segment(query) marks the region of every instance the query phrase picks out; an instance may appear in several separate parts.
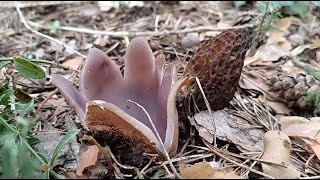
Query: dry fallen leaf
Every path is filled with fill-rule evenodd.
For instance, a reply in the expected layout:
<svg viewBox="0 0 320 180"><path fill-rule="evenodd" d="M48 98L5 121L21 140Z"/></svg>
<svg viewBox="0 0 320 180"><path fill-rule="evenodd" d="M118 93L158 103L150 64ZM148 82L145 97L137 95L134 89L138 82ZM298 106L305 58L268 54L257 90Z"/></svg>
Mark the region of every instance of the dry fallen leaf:
<svg viewBox="0 0 320 180"><path fill-rule="evenodd" d="M244 89L252 89L262 93L263 94L264 94L267 99L271 101L279 101L279 98L275 93L271 92L268 91L269 88L267 84L266 86L266 80L263 79L256 75L253 75L242 72L239 82L239 86Z"/></svg>
<svg viewBox="0 0 320 180"><path fill-rule="evenodd" d="M259 101L263 103L266 103L272 110L278 114L290 115L289 114L293 111L284 103L275 101L271 101L267 99L264 99L262 95L261 94L258 98Z"/></svg>
<svg viewBox="0 0 320 180"><path fill-rule="evenodd" d="M319 133L320 127L320 122L308 122L310 123L306 123L292 124L283 129L281 127L281 131L288 135L288 136L293 137L308 137L308 138L316 140L317 137Z"/></svg>
<svg viewBox="0 0 320 180"><path fill-rule="evenodd" d="M76 57L69 59L65 60L62 64L63 65L70 68L70 69L77 70L77 69L81 64L83 62L83 58L80 56L76 56Z"/></svg>
<svg viewBox="0 0 320 180"><path fill-rule="evenodd" d="M288 167L283 167L273 164L265 163L261 163L262 165L263 172L275 178L286 179L296 179L300 177L300 173L292 163L290 158L291 148L291 142L288 136L280 131L267 131L269 132L265 133L264 140L264 153L261 158L263 160L270 162L272 162L283 165L285 165Z"/></svg>
<svg viewBox="0 0 320 180"><path fill-rule="evenodd" d="M90 166L95 165L96 161L97 161L98 157L99 150L97 146L93 145L94 146L90 146L87 151L83 154L82 155L80 159L79 167L77 168L76 175L78 176L82 176L82 172L83 172L85 168Z"/></svg>
<svg viewBox="0 0 320 180"><path fill-rule="evenodd" d="M312 41L319 49L320 47L320 38L315 38L317 39L313 39Z"/></svg>
<svg viewBox="0 0 320 180"><path fill-rule="evenodd" d="M284 129L293 124L305 124L311 122L308 119L300 116L283 116L281 117L280 117L279 121L281 125L281 129Z"/></svg>
<svg viewBox="0 0 320 180"><path fill-rule="evenodd" d="M198 163L194 163L196 164L189 166L191 167L184 167L184 165L179 164L179 169L181 176L185 179L242 179L240 176L236 175L232 168L227 168L213 169L208 162L202 162Z"/></svg>
<svg viewBox="0 0 320 180"><path fill-rule="evenodd" d="M239 146L240 150L244 149L250 151L262 151L263 147L262 136L263 138L264 131L253 126L245 119L238 116L232 115L225 110L221 110L213 112L213 117L215 121L216 130L217 138L222 140L231 142ZM194 125L199 132L199 135L210 143L214 142L213 141L214 128L214 124L210 115L208 111L202 111L199 113L195 114L194 119L195 120L191 120L191 124ZM245 118L250 118L249 116Z"/></svg>
<svg viewBox="0 0 320 180"><path fill-rule="evenodd" d="M320 122L318 118L310 118L310 122L308 119L302 117L296 116L292 116L290 117L284 117L280 118L281 127L281 131L287 135L291 137L297 137L303 140L313 151L316 155L319 160L320 160L320 133L319 135L320 127Z"/></svg>
<svg viewBox="0 0 320 180"><path fill-rule="evenodd" d="M289 28L292 22L292 18L291 17L287 17L285 18L280 18L276 20L276 22L275 27L280 30L285 31Z"/></svg>
<svg viewBox="0 0 320 180"><path fill-rule="evenodd" d="M278 61L279 59L280 58L284 56L291 56L289 50L284 48L288 48L288 44L287 43L281 46L281 45L273 43L268 43L263 45L262 45L257 49L255 54L254 57L256 57L262 60L263 61Z"/></svg>

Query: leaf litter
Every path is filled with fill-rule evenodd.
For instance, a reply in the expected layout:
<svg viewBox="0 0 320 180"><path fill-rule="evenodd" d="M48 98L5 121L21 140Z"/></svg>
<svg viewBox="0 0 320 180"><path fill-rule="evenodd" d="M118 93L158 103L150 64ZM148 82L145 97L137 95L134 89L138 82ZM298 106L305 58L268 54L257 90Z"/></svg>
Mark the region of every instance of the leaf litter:
<svg viewBox="0 0 320 180"><path fill-rule="evenodd" d="M292 168L292 178L319 176L319 138L317 134L319 127L318 122L310 120L316 115L307 111L290 107L285 102L280 102L277 94L269 91L266 83L268 75L288 73L295 71L306 74L305 70L293 62L297 60L319 67L319 39L316 28L319 22L313 22L312 27L296 18L292 17L275 22L275 30L269 31L253 56L247 56L237 92L229 107L213 113L217 131L218 147L225 152L222 157L212 155L199 138L212 142L214 129L209 113L205 111L197 113L191 120L192 127L188 126L189 120L184 114L184 110L179 112L179 118L183 120L181 127L187 135L181 135L179 146L180 155L171 159L178 164L181 176L199 178L204 176L208 178L261 178L263 174L258 175L247 168L251 167L276 178L275 168L281 176L288 175L287 170L276 165L284 162ZM135 6L129 5L128 9L122 9L119 4L105 5L91 2L70 4L65 4L59 1L50 6L28 4L29 8L39 12L35 14L23 9L27 19L41 25L40 31L62 41L85 54L88 48L93 46L98 47L107 52L117 64L122 65L124 52L128 39L121 37L94 34L57 29L55 34L45 25L58 19L62 27L78 27L104 31L119 32L127 31L142 32L169 30L180 30L205 26L211 29L232 27L246 18L253 17L256 12L239 10L231 7L232 2L211 2L207 4L192 2L182 2L175 4L159 2ZM61 102L58 98L63 99L59 93L48 98L48 92L54 88L46 80L45 91L41 90L38 83L22 77L16 77L18 88L30 93L40 102L48 99L44 105L36 104L38 121L35 132L39 131L38 136L41 141L38 145L39 151L49 157L54 145L62 136L58 132L63 132L80 126L73 121L77 121L74 111L65 101ZM8 31L0 35L3 40L2 44L1 56L11 56L20 55L27 49L36 52L37 56L44 59L50 59L70 67L69 71L51 67L49 72L60 72L77 84L77 75L72 71L78 68L83 60L62 47L24 30L18 23L8 23L16 21L12 15L4 24ZM56 162L61 168L59 172L67 177L79 178L103 178L107 171L103 158L91 158L91 162L79 165L80 159L85 157L85 152L79 152L79 142L74 141L63 149ZM166 59L175 60L188 60L196 48L194 45L210 36L216 36L219 32L214 31L195 31L192 43L181 45L183 38L187 35L179 33L149 38L159 44L153 51L163 51ZM151 177L160 167L165 169L165 177L170 177L170 172L166 166L167 162L156 159L145 166L141 172L142 176ZM137 172L135 168L117 162L115 174L118 178L134 177ZM290 151L279 144L287 142L288 138L277 132L267 146L276 148L267 149L263 143L270 130L279 130L291 139ZM90 172L82 177L77 177L75 172L78 167L85 169ZM283 115L295 115L299 120L288 120L284 124ZM212 168L208 162L216 162L218 159L219 167ZM10 13L15 14L13 10L4 10L1 14ZM230 158L236 161L231 163L223 158ZM91 154L95 157L96 151L92 150ZM85 142L82 146L91 147ZM280 154L284 157L271 157ZM182 167L191 165L191 169ZM258 160L264 160L275 164L264 162ZM258 155L264 151L263 157ZM301 176L296 175L298 170ZM18 29L23 30L17 34ZM270 170L265 170L268 165ZM246 166L240 166L237 162Z"/></svg>

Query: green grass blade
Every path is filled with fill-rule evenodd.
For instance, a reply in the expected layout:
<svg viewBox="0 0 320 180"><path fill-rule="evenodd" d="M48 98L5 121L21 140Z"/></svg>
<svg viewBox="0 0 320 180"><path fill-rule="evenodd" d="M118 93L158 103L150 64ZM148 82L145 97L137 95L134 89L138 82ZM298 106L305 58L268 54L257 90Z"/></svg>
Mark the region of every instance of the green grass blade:
<svg viewBox="0 0 320 180"><path fill-rule="evenodd" d="M34 99L32 99L22 110L19 114L20 117L22 117L34 107Z"/></svg>
<svg viewBox="0 0 320 180"><path fill-rule="evenodd" d="M74 130L73 130L69 132L64 136L55 149L52 155L50 162L49 167L52 168L54 162L59 153L65 144L74 137L80 132L80 129L76 129Z"/></svg>

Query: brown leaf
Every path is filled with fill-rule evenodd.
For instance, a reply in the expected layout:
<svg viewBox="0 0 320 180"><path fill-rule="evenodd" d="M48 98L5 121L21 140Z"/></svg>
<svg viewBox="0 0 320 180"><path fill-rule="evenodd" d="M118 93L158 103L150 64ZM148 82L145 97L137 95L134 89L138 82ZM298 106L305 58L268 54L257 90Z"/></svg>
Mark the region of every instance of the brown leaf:
<svg viewBox="0 0 320 180"><path fill-rule="evenodd" d="M267 99L264 99L262 95L261 94L258 98L259 101L263 103L265 103L274 111L278 114L282 114L289 115L292 110L289 108L288 107L285 103L275 101L271 101Z"/></svg>
<svg viewBox="0 0 320 180"><path fill-rule="evenodd" d="M194 163L196 164L189 166L191 167L184 167L184 165L179 164L179 170L182 177L186 179L242 179L241 177L235 174L235 172L233 172L232 168L225 168L217 169L213 169L208 162L201 162L199 163Z"/></svg>
<svg viewBox="0 0 320 180"><path fill-rule="evenodd" d="M277 44L271 42L260 46L257 50L254 56L262 60L263 61L276 61L281 57L286 56L290 56L290 52L288 49L284 49L289 45L285 44L283 45L284 47L277 43Z"/></svg>
<svg viewBox="0 0 320 180"><path fill-rule="evenodd" d="M280 30L284 31L288 29L290 26L292 21L291 17L286 17L288 18L284 18L278 19L276 21L276 25L274 26Z"/></svg>
<svg viewBox="0 0 320 180"><path fill-rule="evenodd" d="M94 146L90 146L86 152L81 156L79 166L77 169L76 174L78 176L82 176L82 172L83 172L85 168L95 164L98 158L98 156L99 150L97 146L93 145Z"/></svg>
<svg viewBox="0 0 320 180"><path fill-rule="evenodd" d="M70 69L77 70L77 69L81 64L83 62L83 58L80 56L76 56L76 57L69 59L65 60L62 64L63 65L70 68Z"/></svg>
<svg viewBox="0 0 320 180"><path fill-rule="evenodd" d="M319 49L320 47L320 38L315 38L317 39L313 39L312 41Z"/></svg>
<svg viewBox="0 0 320 180"><path fill-rule="evenodd" d="M320 144L318 144L319 142L312 144L309 145L313 151L316 155L319 160L320 160Z"/></svg>
<svg viewBox="0 0 320 180"><path fill-rule="evenodd" d="M267 99L271 101L278 101L279 99L277 95L275 93L271 92L268 91L269 88L267 84L266 86L266 80L263 79L256 75L247 74L243 72L242 73L239 82L239 86L244 89L252 89L262 93L263 94L264 94Z"/></svg>
<svg viewBox="0 0 320 180"><path fill-rule="evenodd" d="M262 140L264 132L260 129L257 128L249 123L247 119L250 119L250 117L243 118L239 116L235 116L230 114L227 110L221 110L215 111L212 115L215 122L212 122L212 119L208 111L201 111L200 113L196 113L194 117L194 121L190 123L195 126L199 132L199 135L210 143L213 143L214 125L215 123L217 139L218 138L222 140L231 142L237 145L241 148L250 151L261 151L263 148Z"/></svg>
<svg viewBox="0 0 320 180"><path fill-rule="evenodd" d="M273 42L273 43L277 43L281 41L285 40L284 35L287 29L290 27L291 23L291 18L289 17L287 18L277 19L275 25L275 29L270 32L269 31L270 35L269 40Z"/></svg>
<svg viewBox="0 0 320 180"><path fill-rule="evenodd" d="M279 121L281 125L281 129L284 129L293 124L306 124L310 122L308 119L300 116L282 116Z"/></svg>
<svg viewBox="0 0 320 180"><path fill-rule="evenodd" d="M39 168L41 171L47 171L49 168L49 166L44 164L45 165L40 165Z"/></svg>
<svg viewBox="0 0 320 180"><path fill-rule="evenodd" d="M311 123L296 124L292 124L281 130L283 132L289 136L294 137L308 137L308 138L316 140L317 139L318 133L320 129L320 122L309 122Z"/></svg>
<svg viewBox="0 0 320 180"><path fill-rule="evenodd" d="M259 58L252 56L254 57L247 56L244 61L244 66L247 66L253 63L254 62L258 61L259 59Z"/></svg>
<svg viewBox="0 0 320 180"><path fill-rule="evenodd" d="M297 118L291 118L291 124L289 123L290 121L286 120L280 119L280 123L283 124L285 123L285 126L281 126L281 131L291 137L308 138L312 140L314 141L312 141L302 139L314 152L320 161L320 136L319 132L320 128L320 122L317 118L311 119L313 118L309 119L312 121L305 120L299 117L295 117Z"/></svg>
<svg viewBox="0 0 320 180"><path fill-rule="evenodd" d="M282 48L289 51L292 49L292 46L290 42L286 40L282 40L284 41L280 41L276 44L278 45Z"/></svg>

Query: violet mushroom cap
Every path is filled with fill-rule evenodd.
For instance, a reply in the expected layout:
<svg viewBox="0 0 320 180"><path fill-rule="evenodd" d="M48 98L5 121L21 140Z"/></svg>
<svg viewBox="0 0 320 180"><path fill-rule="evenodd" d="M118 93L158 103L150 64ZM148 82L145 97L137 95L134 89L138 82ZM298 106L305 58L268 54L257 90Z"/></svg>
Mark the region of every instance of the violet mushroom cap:
<svg viewBox="0 0 320 180"><path fill-rule="evenodd" d="M60 75L53 74L51 78L51 83L57 86L70 105L74 107L76 112L84 127L90 130L101 131L108 133L113 133L118 132L127 138L142 141L142 147L150 147L150 144L159 153L164 153L162 146L157 138L145 112L135 104L128 102L129 99L139 104L145 108L158 131L166 149L171 156L176 153L178 141L178 120L175 99L176 94L185 81L180 79L177 83L176 69L174 65L170 65L164 69L164 56L159 56L155 58L150 47L145 38L137 37L130 42L125 55L125 61L124 78L117 65L103 52L95 48L91 48L87 57L80 76L80 80L79 91L67 80Z"/></svg>

